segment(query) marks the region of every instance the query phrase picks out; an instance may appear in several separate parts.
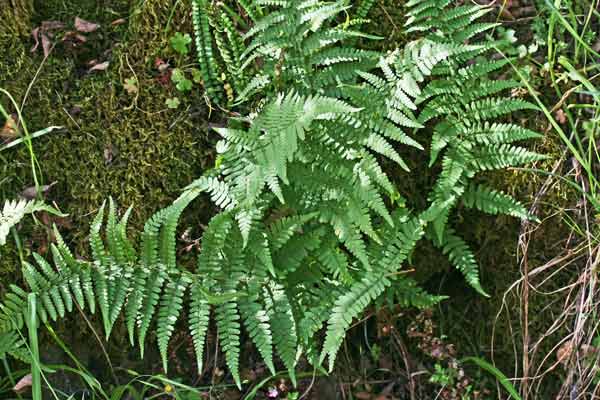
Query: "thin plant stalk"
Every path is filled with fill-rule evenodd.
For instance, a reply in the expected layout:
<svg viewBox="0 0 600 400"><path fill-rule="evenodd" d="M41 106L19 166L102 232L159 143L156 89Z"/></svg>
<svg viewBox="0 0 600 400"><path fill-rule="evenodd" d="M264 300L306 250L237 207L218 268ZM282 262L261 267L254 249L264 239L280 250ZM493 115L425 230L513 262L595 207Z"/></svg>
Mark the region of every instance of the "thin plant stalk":
<svg viewBox="0 0 600 400"><path fill-rule="evenodd" d="M28 296L27 323L29 334L29 344L32 362L31 366L32 384L32 400L42 400L41 375L41 366L39 356L39 351L37 331L38 319L37 321L36 298L36 294L31 292Z"/></svg>

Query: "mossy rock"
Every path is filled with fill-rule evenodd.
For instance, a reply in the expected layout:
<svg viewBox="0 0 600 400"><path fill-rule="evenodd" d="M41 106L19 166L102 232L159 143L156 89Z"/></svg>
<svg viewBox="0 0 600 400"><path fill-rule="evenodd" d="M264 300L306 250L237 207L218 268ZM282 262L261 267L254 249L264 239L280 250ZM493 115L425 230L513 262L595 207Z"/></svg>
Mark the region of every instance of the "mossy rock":
<svg viewBox="0 0 600 400"><path fill-rule="evenodd" d="M115 14L104 10L96 15L85 15L86 5L81 3L77 9L66 10L72 15L63 15L66 11L60 7L56 9L65 20L71 21L76 14L101 24L100 32L93 34L91 48L83 51L56 47L41 68L38 77L32 81L42 61L41 53L31 55L24 52L26 45L13 47L5 60L20 60L19 73L0 82L0 86L6 88L20 104L29 85L33 82L23 110L23 115L31 132L50 126L65 127L33 141L33 148L40 166L39 177L44 183L57 182L50 193L50 199L57 201L61 209L70 214L77 228L73 238L77 242L83 241L90 216L108 196L114 196L120 205L136 205L132 221L137 227L155 211L171 202L180 190L212 163L212 146L208 140L206 120L207 110L198 87L183 99L183 104L177 111L166 108L165 100L177 94L170 84L162 85L157 79L151 58L166 50L157 43L167 43L167 33L156 33L154 40L145 37L141 41L124 25L111 26L110 21L127 16L128 5ZM23 145L3 153L5 178L0 189L3 197L11 198L33 182L28 153ZM107 70L91 72L82 54L92 58L94 51L100 60L110 62ZM129 77L135 81L136 93L128 93L123 86ZM54 14L36 15L36 20L58 18ZM51 8L39 7L35 11L51 12ZM171 8L165 6L163 18L167 18Z"/></svg>
<svg viewBox="0 0 600 400"><path fill-rule="evenodd" d="M192 91L182 95L168 81L160 78L154 62L158 56L173 64L190 65L194 63L193 54L176 59L168 47L168 40L175 30L190 31L189 22L185 15L185 1L144 2L83 0L78 2L37 1L27 34L43 21L54 20L65 22L65 31L55 35L56 45L45 61L41 49L32 53L33 41L30 36L0 36L0 87L8 90L19 104L24 100L23 115L30 133L51 126L64 127L33 140L33 150L39 166L36 172L41 184L55 183L46 195L47 201L53 202L70 217L64 220L25 219L18 230L23 247L23 258L30 259L30 251L46 252L51 233L47 224L56 223L77 256L89 256L88 231L93 215L109 196L114 197L122 210L129 205L134 206L130 224L132 232L142 229L144 221L161 208L167 206L180 194L182 189L214 164L213 143L208 133L207 120L210 110L205 104L200 86L196 85ZM0 153L0 200L14 198L33 183L30 155L25 146L19 145ZM82 363L98 373L98 379L108 378L106 364L96 351L84 350L97 347L84 320L75 316L56 325L56 331L76 353ZM21 284L18 250L13 241L0 248L0 293L11 283ZM193 204L180 223L198 237L200 233L199 224L207 221L215 212L207 198ZM127 335L119 333L123 326L116 326L114 339L105 345L114 364L143 368L137 357L122 351ZM65 32L73 29L75 16L100 24L98 31L86 35L88 41L71 46L61 41ZM91 71L88 61L109 62L105 70ZM169 109L164 101L175 96L182 101L178 109ZM167 21L175 8L170 29L156 29L156 21ZM0 100L10 113L15 111L4 95ZM50 348L51 339L45 334L41 341ZM98 327L96 319L92 319L92 326ZM153 349L147 356L153 361ZM136 88L126 87L126 80Z"/></svg>

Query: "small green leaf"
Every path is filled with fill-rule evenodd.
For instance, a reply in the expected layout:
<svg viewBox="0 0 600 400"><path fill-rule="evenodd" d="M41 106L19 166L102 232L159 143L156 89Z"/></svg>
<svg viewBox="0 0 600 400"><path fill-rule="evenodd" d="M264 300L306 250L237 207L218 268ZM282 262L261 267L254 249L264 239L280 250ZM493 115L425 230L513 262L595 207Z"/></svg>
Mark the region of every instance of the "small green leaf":
<svg viewBox="0 0 600 400"><path fill-rule="evenodd" d="M168 108L173 109L179 108L180 102L179 98L175 97L171 98L168 98L165 102Z"/></svg>
<svg viewBox="0 0 600 400"><path fill-rule="evenodd" d="M189 34L182 34L181 32L177 32L170 40L170 44L175 51L180 54L185 55L189 53L188 45L190 44L192 40Z"/></svg>
<svg viewBox="0 0 600 400"><path fill-rule="evenodd" d="M180 68L175 68L172 72L171 77L171 81L176 84L177 89L182 92L188 91L192 89L192 81L186 78L185 74Z"/></svg>
<svg viewBox="0 0 600 400"><path fill-rule="evenodd" d="M191 81L187 79L183 79L183 80L176 84L176 88L180 91L182 92L189 91L192 89L192 81Z"/></svg>
<svg viewBox="0 0 600 400"><path fill-rule="evenodd" d="M196 68L192 68L194 69L191 69L192 77L193 82L196 83L200 84L202 81L202 75L200 70Z"/></svg>
<svg viewBox="0 0 600 400"><path fill-rule="evenodd" d="M179 83L182 80L186 79L185 76L184 72L180 69L179 68L175 68L172 70L171 77L171 81L175 83Z"/></svg>

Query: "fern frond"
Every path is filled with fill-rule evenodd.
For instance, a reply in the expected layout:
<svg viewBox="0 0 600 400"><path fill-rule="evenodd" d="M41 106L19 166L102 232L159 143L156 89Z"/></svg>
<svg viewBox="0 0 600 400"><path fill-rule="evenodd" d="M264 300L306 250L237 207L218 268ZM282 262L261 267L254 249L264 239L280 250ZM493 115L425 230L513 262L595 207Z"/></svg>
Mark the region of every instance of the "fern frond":
<svg viewBox="0 0 600 400"><path fill-rule="evenodd" d="M199 283L195 282L191 284L190 294L189 327L193 342L199 374L201 374L203 370L203 359L205 339L209 324L210 306L204 295Z"/></svg>
<svg viewBox="0 0 600 400"><path fill-rule="evenodd" d="M179 279L168 282L162 295L157 318L157 339L160 353L163 363L163 370L167 373L167 350L170 339L172 335L181 310L183 306L183 298L186 291L191 282L190 278L182 274Z"/></svg>
<svg viewBox="0 0 600 400"><path fill-rule="evenodd" d="M478 292L484 296L489 297L489 295L485 292L481 286L479 278L479 267L476 262L474 255L463 239L456 235L453 229L447 228L441 242L437 239L433 239L434 244L442 249L443 253L447 255L452 265L458 269L464 276L466 281Z"/></svg>
<svg viewBox="0 0 600 400"><path fill-rule="evenodd" d="M501 145L494 145L484 146L474 151L475 157L473 164L480 170L492 170L525 164L545 159L545 156L529 151L521 147L514 146L507 144L503 144Z"/></svg>
<svg viewBox="0 0 600 400"><path fill-rule="evenodd" d="M491 214L504 214L523 219L531 219L532 217L521 203L512 197L501 192L490 188L484 185L477 185L471 184L466 190L462 199L465 206L471 208L476 208L481 211Z"/></svg>
<svg viewBox="0 0 600 400"><path fill-rule="evenodd" d="M253 299L247 299L239 303L239 310L245 326L251 339L255 345L268 368L271 373L275 375L275 368L273 362L273 348L272 350L273 336L271 330L271 324L268 312L258 303L258 295Z"/></svg>
<svg viewBox="0 0 600 400"><path fill-rule="evenodd" d="M240 317L237 309L237 305L235 301L228 301L216 306L216 320L221 348L225 355L227 365L238 387L241 388L241 382L239 374L240 333Z"/></svg>
<svg viewBox="0 0 600 400"><path fill-rule="evenodd" d="M213 52L212 45L212 41L207 10L207 0L192 0L192 17L195 35L195 41L199 59L199 63L204 85L210 97L218 101L222 100L222 92L219 88L218 79L218 74L215 67L216 63Z"/></svg>
<svg viewBox="0 0 600 400"><path fill-rule="evenodd" d="M271 321L271 327L273 334L273 341L278 354L289 373L292 383L296 386L295 370L297 351L297 339L296 326L290 302L285 292L282 287L275 285L268 287L269 294L266 298L268 302L267 312Z"/></svg>
<svg viewBox="0 0 600 400"><path fill-rule="evenodd" d="M332 370L336 355L342 343L347 328L351 325L353 318L357 317L370 303L382 294L391 283L388 274L393 274L399 269L416 243L424 234L422 221L413 217L409 218L402 213L395 213L394 234L389 236L391 240L381 249L382 258L378 260L379 268L373 271L369 271L360 281L354 283L350 286L349 291L336 301L328 321L326 337L320 359L320 363L327 357L329 361L329 369Z"/></svg>

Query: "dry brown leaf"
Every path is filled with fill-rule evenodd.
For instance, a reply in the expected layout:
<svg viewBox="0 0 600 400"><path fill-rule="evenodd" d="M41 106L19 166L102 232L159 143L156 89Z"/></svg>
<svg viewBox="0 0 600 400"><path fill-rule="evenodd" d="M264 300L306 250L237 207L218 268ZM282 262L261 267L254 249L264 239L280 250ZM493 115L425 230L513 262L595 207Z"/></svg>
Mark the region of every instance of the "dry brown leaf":
<svg viewBox="0 0 600 400"><path fill-rule="evenodd" d="M67 32L66 32L62 39L63 42L68 41L84 43L87 42L87 37L75 31L69 31Z"/></svg>
<svg viewBox="0 0 600 400"><path fill-rule="evenodd" d="M114 26L120 25L126 23L126 19L122 18L120 18L111 22L111 25Z"/></svg>
<svg viewBox="0 0 600 400"><path fill-rule="evenodd" d="M45 34L47 33L42 33L41 36L41 40L44 56L45 57L49 57L47 56L51 53L50 52L52 45L50 38Z"/></svg>
<svg viewBox="0 0 600 400"><path fill-rule="evenodd" d="M54 30L61 29L65 27L64 23L60 21L43 21L41 25L42 32L43 31L49 31Z"/></svg>
<svg viewBox="0 0 600 400"><path fill-rule="evenodd" d="M368 392L357 392L353 394L355 398L361 400L369 400L372 398L372 394Z"/></svg>
<svg viewBox="0 0 600 400"><path fill-rule="evenodd" d="M77 17L76 16L74 25L77 31L85 33L90 33L96 31L100 26L99 24L95 23Z"/></svg>
<svg viewBox="0 0 600 400"><path fill-rule="evenodd" d="M32 187L28 187L21 192L21 196L26 199L30 200L34 199L38 197L38 192L36 187L34 186L30 186ZM57 183L58 182L53 182L48 185L44 185L40 186L41 195L42 194L44 194L49 191L49 189Z"/></svg>
<svg viewBox="0 0 600 400"><path fill-rule="evenodd" d="M573 347L571 342L567 342L561 346L557 351L557 358L558 362L564 365L566 365L571 355L573 349L571 348Z"/></svg>
<svg viewBox="0 0 600 400"><path fill-rule="evenodd" d="M562 109L558 109L555 113L555 119L561 124L565 124L567 120L566 114L565 113Z"/></svg>
<svg viewBox="0 0 600 400"><path fill-rule="evenodd" d="M32 30L32 35L35 42L33 46L30 51L35 52L39 46L40 42L41 42L45 58L48 57L52 47L52 43L51 38L53 38L54 34L52 31L64 28L64 23L57 21L43 21L40 26Z"/></svg>
<svg viewBox="0 0 600 400"><path fill-rule="evenodd" d="M31 33L33 38L35 42L33 47L31 48L30 52L32 52L32 53L36 51L39 45L39 34L40 28L38 27L34 28Z"/></svg>
<svg viewBox="0 0 600 400"><path fill-rule="evenodd" d="M104 71L109 67L110 63L108 61L104 61L106 62L99 63L92 66L88 71L88 72L99 71Z"/></svg>
<svg viewBox="0 0 600 400"><path fill-rule="evenodd" d="M28 388L32 386L32 376L31 374L27 374L17 382L13 388L13 391L17 393L21 393L25 391Z"/></svg>
<svg viewBox="0 0 600 400"><path fill-rule="evenodd" d="M15 115L9 115L3 127L0 131L0 139L3 139L5 141L9 141L18 137L19 136L18 128Z"/></svg>

